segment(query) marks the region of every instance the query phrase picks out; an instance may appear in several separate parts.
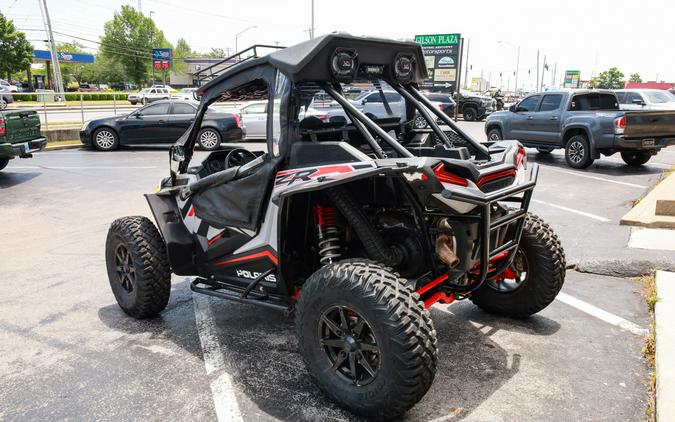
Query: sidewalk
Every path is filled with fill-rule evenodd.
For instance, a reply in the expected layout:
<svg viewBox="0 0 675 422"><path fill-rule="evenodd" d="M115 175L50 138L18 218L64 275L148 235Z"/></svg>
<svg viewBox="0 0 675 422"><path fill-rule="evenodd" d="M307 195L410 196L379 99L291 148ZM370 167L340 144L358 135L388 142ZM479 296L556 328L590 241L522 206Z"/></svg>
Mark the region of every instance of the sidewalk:
<svg viewBox="0 0 675 422"><path fill-rule="evenodd" d="M656 275L656 283L657 295L659 299L655 306L656 344L656 406L656 412L657 422L675 421L675 272L658 271Z"/></svg>

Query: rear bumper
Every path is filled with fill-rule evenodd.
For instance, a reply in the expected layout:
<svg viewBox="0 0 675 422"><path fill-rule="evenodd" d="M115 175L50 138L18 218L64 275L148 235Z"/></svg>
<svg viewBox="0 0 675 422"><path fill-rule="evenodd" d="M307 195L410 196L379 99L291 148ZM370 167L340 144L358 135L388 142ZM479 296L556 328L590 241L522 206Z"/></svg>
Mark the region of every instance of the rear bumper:
<svg viewBox="0 0 675 422"><path fill-rule="evenodd" d="M621 135L617 135L615 141L615 146L620 149L635 150L647 150L660 149L668 146L675 145L675 137L660 137L648 138L630 139L626 139Z"/></svg>
<svg viewBox="0 0 675 422"><path fill-rule="evenodd" d="M539 168L538 164L533 164L525 180L508 187L489 193L471 191L460 187L445 188L441 194L445 198L463 202L481 207L479 231L481 238L479 252L480 262L478 271L470 276L474 279L470 286L470 291L477 289L484 281L500 274L510 264L519 244L532 193L537 181ZM498 218L491 219L492 205L498 202L512 202L520 205L509 209L507 214ZM493 244L492 240L496 231L505 228L511 224L515 224L511 239L505 239L503 244ZM501 263L495 268L490 268L490 261L498 257ZM453 218L462 218L460 215Z"/></svg>
<svg viewBox="0 0 675 422"><path fill-rule="evenodd" d="M47 139L43 137L29 141L11 144L0 144L0 158L13 158L15 157L26 158L30 157L30 154L44 150L47 144Z"/></svg>

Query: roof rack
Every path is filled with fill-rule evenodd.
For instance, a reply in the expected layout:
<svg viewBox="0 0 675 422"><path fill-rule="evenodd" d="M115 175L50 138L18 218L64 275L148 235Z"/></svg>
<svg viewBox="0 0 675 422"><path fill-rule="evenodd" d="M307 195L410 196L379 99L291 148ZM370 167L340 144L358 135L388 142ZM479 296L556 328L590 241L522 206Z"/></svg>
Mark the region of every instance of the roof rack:
<svg viewBox="0 0 675 422"><path fill-rule="evenodd" d="M259 49L268 49L279 50L286 47L276 45L276 46L261 44L255 44L241 51L237 52L232 55L227 57L220 61L202 69L194 73L193 77L196 81L198 86L200 86L221 74L230 67L249 60L260 57L266 54L259 54Z"/></svg>

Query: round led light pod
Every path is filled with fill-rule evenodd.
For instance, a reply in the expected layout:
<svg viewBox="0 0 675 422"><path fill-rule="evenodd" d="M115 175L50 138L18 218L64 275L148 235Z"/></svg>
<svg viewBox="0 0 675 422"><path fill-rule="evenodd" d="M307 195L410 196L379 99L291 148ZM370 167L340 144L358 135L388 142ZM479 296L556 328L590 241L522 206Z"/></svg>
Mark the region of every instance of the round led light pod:
<svg viewBox="0 0 675 422"><path fill-rule="evenodd" d="M394 75L396 80L404 82L412 80L415 72L415 63L413 58L406 55L398 54L394 62Z"/></svg>
<svg viewBox="0 0 675 422"><path fill-rule="evenodd" d="M330 65L333 76L340 81L348 81L354 78L358 65L356 50L346 49L336 49L332 56Z"/></svg>

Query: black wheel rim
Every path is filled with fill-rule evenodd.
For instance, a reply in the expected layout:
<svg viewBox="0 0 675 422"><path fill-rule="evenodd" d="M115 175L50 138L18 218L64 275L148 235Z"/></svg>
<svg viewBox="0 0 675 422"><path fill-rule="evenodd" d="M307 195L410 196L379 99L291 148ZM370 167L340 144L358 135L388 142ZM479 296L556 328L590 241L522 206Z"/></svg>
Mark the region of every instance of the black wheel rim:
<svg viewBox="0 0 675 422"><path fill-rule="evenodd" d="M502 293L510 293L516 291L525 284L528 279L529 273L529 266L527 258L520 248L518 249L512 263L509 267L513 277L505 276L504 273L497 278L486 280L486 284L493 289Z"/></svg>
<svg viewBox="0 0 675 422"><path fill-rule="evenodd" d="M381 359L380 349L370 325L364 317L357 312L345 306L335 305L326 310L322 315L319 321L319 343L331 366L331 370L340 378L351 385L363 386L372 382L376 377L379 370Z"/></svg>
<svg viewBox="0 0 675 422"><path fill-rule="evenodd" d="M576 164L580 163L584 159L585 151L584 145L580 141L575 141L570 144L569 148L569 152L568 152L570 160L571 161Z"/></svg>
<svg viewBox="0 0 675 422"><path fill-rule="evenodd" d="M134 289L135 285L135 270L130 252L124 244L119 244L115 251L115 266L118 277L118 280L122 287L127 293L131 293Z"/></svg>

